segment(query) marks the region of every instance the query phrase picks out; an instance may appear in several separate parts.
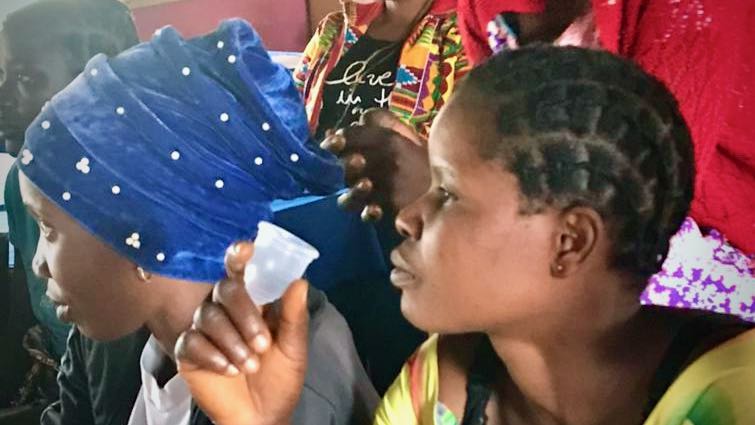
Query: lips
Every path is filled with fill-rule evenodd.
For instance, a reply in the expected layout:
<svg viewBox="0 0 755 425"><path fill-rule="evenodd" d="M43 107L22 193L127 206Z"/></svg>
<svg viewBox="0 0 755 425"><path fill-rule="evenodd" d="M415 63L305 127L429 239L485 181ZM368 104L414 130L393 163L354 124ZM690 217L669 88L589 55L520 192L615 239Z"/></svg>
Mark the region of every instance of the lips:
<svg viewBox="0 0 755 425"><path fill-rule="evenodd" d="M391 260L394 266L394 268L391 273L391 280L394 286L398 288L405 288L415 283L416 281L416 276L411 267L401 254L397 248L391 254Z"/></svg>
<svg viewBox="0 0 755 425"><path fill-rule="evenodd" d="M63 304L59 304L55 303L55 307L56 317L63 322L71 322L70 317L70 306Z"/></svg>
<svg viewBox="0 0 755 425"><path fill-rule="evenodd" d="M47 285L46 295L55 307L56 314L60 320L68 322L70 315L70 306L68 302L55 281L48 278Z"/></svg>
<svg viewBox="0 0 755 425"><path fill-rule="evenodd" d="M55 309L55 313L59 320L66 322L70 322L70 306L64 302L50 295L48 290L47 296L51 301Z"/></svg>

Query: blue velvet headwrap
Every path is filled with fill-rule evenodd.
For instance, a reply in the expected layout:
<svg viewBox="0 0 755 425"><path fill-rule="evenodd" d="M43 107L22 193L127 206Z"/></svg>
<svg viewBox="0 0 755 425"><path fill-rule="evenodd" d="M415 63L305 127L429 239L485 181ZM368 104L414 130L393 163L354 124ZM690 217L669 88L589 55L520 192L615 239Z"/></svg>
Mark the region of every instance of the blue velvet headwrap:
<svg viewBox="0 0 755 425"><path fill-rule="evenodd" d="M223 259L225 249L234 241L254 238L258 221L271 219L270 202L276 199L289 199L310 193L330 193L340 188L344 178L336 159L312 143L302 102L288 71L271 61L256 32L243 20L230 20L209 35L185 41L172 27L161 30L151 42L143 43L110 60L101 54L91 60L82 74L70 86L54 97L27 131L25 148L19 156L19 168L42 192L87 229L121 254L151 272L174 278L211 282L224 276Z"/></svg>

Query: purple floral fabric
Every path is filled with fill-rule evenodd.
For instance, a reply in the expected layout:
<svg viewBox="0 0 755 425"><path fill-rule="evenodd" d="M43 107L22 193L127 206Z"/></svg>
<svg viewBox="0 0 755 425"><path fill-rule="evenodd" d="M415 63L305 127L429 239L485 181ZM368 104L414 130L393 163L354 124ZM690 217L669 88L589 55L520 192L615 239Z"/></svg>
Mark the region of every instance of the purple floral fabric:
<svg viewBox="0 0 755 425"><path fill-rule="evenodd" d="M722 234L715 230L703 232L694 220L688 217L684 222L679 231L672 239L669 254L663 265L662 271L651 277L647 287L640 298L643 305L652 305L701 310L738 316L748 321L755 322L755 255L747 255L730 245Z"/></svg>

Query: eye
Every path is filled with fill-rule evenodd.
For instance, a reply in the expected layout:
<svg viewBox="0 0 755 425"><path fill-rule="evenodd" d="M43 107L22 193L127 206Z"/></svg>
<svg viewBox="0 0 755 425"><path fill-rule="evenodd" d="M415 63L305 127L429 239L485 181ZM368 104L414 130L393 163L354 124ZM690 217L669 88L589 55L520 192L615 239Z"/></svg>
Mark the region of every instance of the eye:
<svg viewBox="0 0 755 425"><path fill-rule="evenodd" d="M45 238L46 239L50 240L53 236L54 234L54 230L46 223L42 221L39 221L38 224L40 231L40 232Z"/></svg>
<svg viewBox="0 0 755 425"><path fill-rule="evenodd" d="M17 81L21 84L30 84L34 82L34 78L28 74L20 73L17 76Z"/></svg>
<svg viewBox="0 0 755 425"><path fill-rule="evenodd" d="M444 186L439 186L436 190L439 202L444 205L456 200L457 199L456 195Z"/></svg>

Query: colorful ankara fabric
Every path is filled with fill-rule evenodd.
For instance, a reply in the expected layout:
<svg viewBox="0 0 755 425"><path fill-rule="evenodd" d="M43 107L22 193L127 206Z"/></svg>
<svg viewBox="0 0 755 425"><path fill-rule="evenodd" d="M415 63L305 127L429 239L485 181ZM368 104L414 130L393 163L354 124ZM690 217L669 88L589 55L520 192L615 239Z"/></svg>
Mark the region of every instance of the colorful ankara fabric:
<svg viewBox="0 0 755 425"><path fill-rule="evenodd" d="M453 92L459 79L469 71L470 67L462 47L461 36L458 30L455 8L456 0L436 0L428 13L411 33L402 48L394 87L389 100L389 109L415 128L422 136L427 137L432 121ZM366 32L370 24L382 11L383 3L378 1L369 4L345 3L342 11L330 14L321 22L305 50L301 63L295 71L294 78L303 96L312 132L316 130L322 105L323 87L328 76L343 56Z"/></svg>

